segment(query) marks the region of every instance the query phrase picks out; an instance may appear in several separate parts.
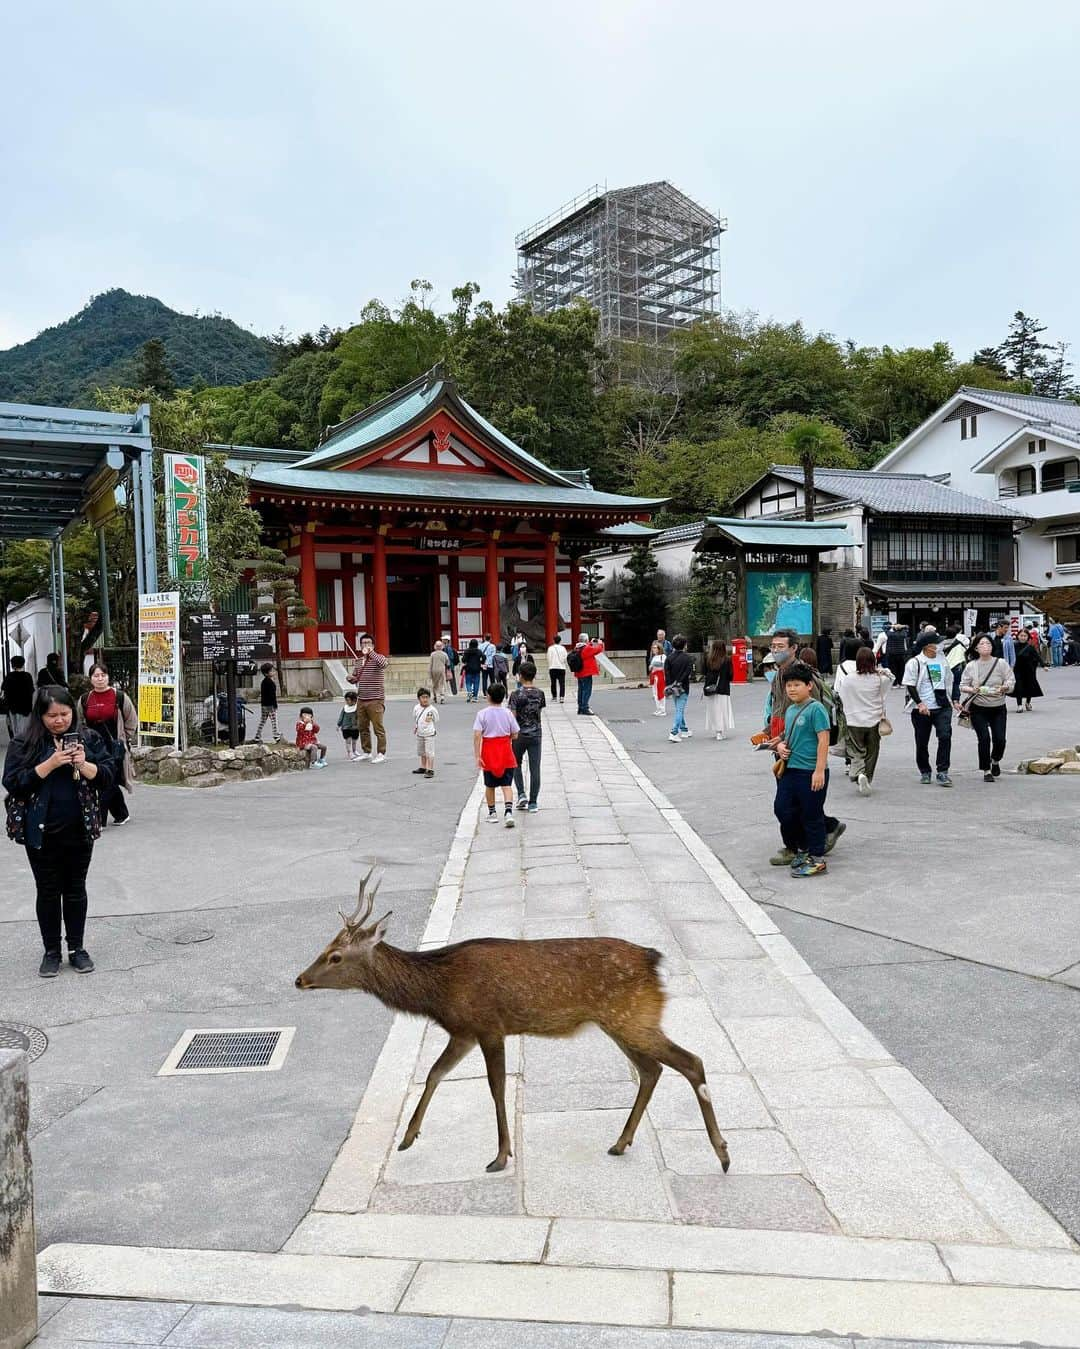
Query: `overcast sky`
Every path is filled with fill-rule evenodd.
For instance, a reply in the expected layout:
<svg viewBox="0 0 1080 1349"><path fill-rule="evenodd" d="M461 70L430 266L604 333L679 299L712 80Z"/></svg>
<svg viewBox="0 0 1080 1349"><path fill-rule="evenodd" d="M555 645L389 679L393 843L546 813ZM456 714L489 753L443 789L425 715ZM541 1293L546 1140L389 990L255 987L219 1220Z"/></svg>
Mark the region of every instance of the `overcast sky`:
<svg viewBox="0 0 1080 1349"><path fill-rule="evenodd" d="M597 180L616 187L664 177L730 221L722 246L724 306L806 323L860 343L906 345L948 339L961 355L1000 339L1017 307L1041 318L1052 337L1080 342L1076 80L1080 8L1073 0L1007 5L996 0L910 0L900 7L867 0L784 0L736 5L727 0L466 0L380 4L342 0L59 0L6 7L0 121L0 348L28 339L112 286L154 295L179 310L219 311L262 333L349 324L371 296L398 302L415 276L431 279L442 302L456 283L474 279L499 304L511 294L515 234Z"/></svg>

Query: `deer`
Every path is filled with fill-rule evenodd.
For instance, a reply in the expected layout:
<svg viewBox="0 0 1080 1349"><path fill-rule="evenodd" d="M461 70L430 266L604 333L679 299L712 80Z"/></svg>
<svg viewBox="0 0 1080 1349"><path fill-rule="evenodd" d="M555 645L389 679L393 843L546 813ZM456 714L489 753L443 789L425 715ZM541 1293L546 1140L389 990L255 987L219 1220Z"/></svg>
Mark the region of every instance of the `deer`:
<svg viewBox="0 0 1080 1349"><path fill-rule="evenodd" d="M619 1157L629 1148L665 1065L682 1074L692 1086L713 1149L725 1174L730 1164L727 1146L717 1124L701 1058L671 1041L660 1028L666 995L658 972L662 953L615 937L533 939L478 938L423 951L403 951L384 941L392 910L374 922L369 922L381 876L372 884L373 867L360 883L356 909L350 916L339 910L344 927L294 983L298 989L356 990L371 994L392 1010L430 1019L449 1035L448 1042L428 1073L423 1090L397 1150L413 1147L437 1086L474 1046L480 1045L497 1119L498 1152L485 1170L502 1171L512 1153L505 1101L505 1036L569 1037L590 1022L607 1034L633 1064L639 1088L622 1132L608 1152Z"/></svg>

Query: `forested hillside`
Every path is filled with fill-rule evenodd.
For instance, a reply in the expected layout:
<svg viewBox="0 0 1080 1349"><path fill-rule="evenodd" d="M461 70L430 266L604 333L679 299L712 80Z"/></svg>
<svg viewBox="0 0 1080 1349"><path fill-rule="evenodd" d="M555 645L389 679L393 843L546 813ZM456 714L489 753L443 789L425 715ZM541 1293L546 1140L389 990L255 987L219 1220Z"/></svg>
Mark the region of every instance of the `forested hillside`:
<svg viewBox="0 0 1080 1349"><path fill-rule="evenodd" d="M141 348L154 338L162 342L173 381L182 388L197 382L213 385L238 384L267 375L271 369L271 344L221 316L190 316L174 311L155 298L115 289L94 297L79 313L22 344L0 352L0 400L61 405L85 404L96 388L137 383Z"/></svg>

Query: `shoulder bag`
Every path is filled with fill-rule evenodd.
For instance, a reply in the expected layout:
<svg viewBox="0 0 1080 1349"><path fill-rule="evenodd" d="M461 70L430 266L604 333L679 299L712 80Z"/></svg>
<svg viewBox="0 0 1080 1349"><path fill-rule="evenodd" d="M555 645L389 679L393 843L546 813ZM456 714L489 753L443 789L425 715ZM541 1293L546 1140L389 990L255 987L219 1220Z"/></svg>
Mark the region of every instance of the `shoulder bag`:
<svg viewBox="0 0 1080 1349"><path fill-rule="evenodd" d="M774 762L772 768L774 777L778 779L783 776L787 765L787 760L778 757ZM811 697L798 711L792 723L791 730L788 734L792 736L803 713L815 700Z"/></svg>

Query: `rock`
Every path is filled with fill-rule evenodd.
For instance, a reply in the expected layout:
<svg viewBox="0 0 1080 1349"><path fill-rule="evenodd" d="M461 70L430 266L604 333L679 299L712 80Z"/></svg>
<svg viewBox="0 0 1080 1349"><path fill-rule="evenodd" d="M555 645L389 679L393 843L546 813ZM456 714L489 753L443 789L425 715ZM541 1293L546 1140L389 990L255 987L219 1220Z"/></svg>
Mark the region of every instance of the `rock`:
<svg viewBox="0 0 1080 1349"><path fill-rule="evenodd" d="M260 760L265 757L266 751L266 746L261 743L257 744L253 743L239 746L235 752L240 758L250 761L255 761Z"/></svg>
<svg viewBox="0 0 1080 1349"><path fill-rule="evenodd" d="M184 785L188 787L216 787L229 780L224 773L209 771L187 776Z"/></svg>
<svg viewBox="0 0 1080 1349"><path fill-rule="evenodd" d="M220 766L223 770L228 771L239 772L245 768L245 761L235 756L222 762Z"/></svg>
<svg viewBox="0 0 1080 1349"><path fill-rule="evenodd" d="M230 748L226 748L218 751L216 756L219 762L223 764L235 761L238 757L236 752Z"/></svg>
<svg viewBox="0 0 1080 1349"><path fill-rule="evenodd" d="M1080 757L1076 760L1070 761L1063 763L1060 772L1064 774L1080 774Z"/></svg>
<svg viewBox="0 0 1080 1349"><path fill-rule="evenodd" d="M170 747L152 747L143 750L142 755L145 760L150 763L156 763L170 754L174 752Z"/></svg>
<svg viewBox="0 0 1080 1349"><path fill-rule="evenodd" d="M0 1344L20 1349L34 1338L37 1328L37 1279L34 1232L32 1167L28 1139L29 1117L28 1057L20 1050L0 1048L0 1198L4 1201L0 1205Z"/></svg>
<svg viewBox="0 0 1080 1349"><path fill-rule="evenodd" d="M1058 771L1061 767L1063 762L1060 758L1049 756L1030 761L1027 772L1035 774L1045 775Z"/></svg>
<svg viewBox="0 0 1080 1349"><path fill-rule="evenodd" d="M161 784L173 784L182 781L183 774L180 763L176 760L166 758L157 765L156 781Z"/></svg>
<svg viewBox="0 0 1080 1349"><path fill-rule="evenodd" d="M178 752L174 751L170 751L170 757L172 753L177 753L182 760L188 760L207 757L208 751L205 747L195 746Z"/></svg>
<svg viewBox="0 0 1080 1349"><path fill-rule="evenodd" d="M212 765L210 757L202 752L195 757L182 759L179 766L181 774L185 777L194 776L211 770Z"/></svg>
<svg viewBox="0 0 1080 1349"><path fill-rule="evenodd" d="M255 763L251 763L243 766L240 773L241 779L245 781L260 779L265 776L263 767L259 764Z"/></svg>
<svg viewBox="0 0 1080 1349"><path fill-rule="evenodd" d="M1053 757L1061 758L1064 763L1075 763L1080 761L1080 756L1075 749L1066 746L1066 748L1054 751Z"/></svg>

